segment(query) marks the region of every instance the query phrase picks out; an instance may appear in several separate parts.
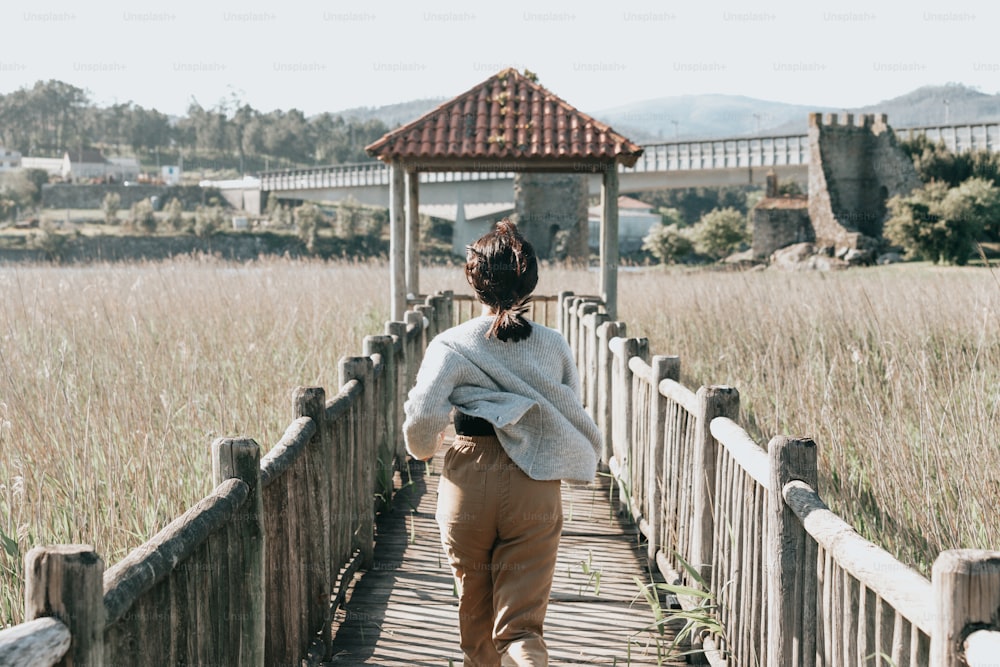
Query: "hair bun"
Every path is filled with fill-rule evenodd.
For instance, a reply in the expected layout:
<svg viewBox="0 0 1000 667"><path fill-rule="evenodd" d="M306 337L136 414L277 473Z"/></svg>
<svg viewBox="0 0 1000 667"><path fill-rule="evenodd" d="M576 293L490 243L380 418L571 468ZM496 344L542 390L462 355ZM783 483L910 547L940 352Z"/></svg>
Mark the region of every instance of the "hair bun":
<svg viewBox="0 0 1000 667"><path fill-rule="evenodd" d="M509 235L518 235L519 231L516 224L508 218L505 217L497 222L496 221L495 228L498 232Z"/></svg>

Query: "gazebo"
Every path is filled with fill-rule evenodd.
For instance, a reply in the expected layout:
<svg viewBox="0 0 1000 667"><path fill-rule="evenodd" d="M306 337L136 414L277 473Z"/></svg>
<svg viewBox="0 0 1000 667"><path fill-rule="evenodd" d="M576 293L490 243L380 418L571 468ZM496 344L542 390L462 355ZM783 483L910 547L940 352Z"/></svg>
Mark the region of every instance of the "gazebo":
<svg viewBox="0 0 1000 667"><path fill-rule="evenodd" d="M632 166L644 150L608 126L579 111L538 83L536 75L509 67L413 121L392 131L366 147L368 154L386 163L390 169L390 230L391 318L401 320L405 311L407 294L419 294L419 174L423 172L538 172L601 173L600 293L612 320L616 316L618 251L618 164Z"/></svg>

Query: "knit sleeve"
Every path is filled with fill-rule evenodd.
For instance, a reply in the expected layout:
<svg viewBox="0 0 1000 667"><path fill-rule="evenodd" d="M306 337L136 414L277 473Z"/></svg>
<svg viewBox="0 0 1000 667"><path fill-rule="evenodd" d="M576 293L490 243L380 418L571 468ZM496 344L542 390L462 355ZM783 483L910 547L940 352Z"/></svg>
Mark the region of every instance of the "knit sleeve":
<svg viewBox="0 0 1000 667"><path fill-rule="evenodd" d="M448 426L452 406L449 399L452 392L459 380L461 369L454 356L446 346L432 342L428 347L418 372L415 385L410 391L404 406L405 420L403 426L403 432L407 450L414 457L423 460L434 455L438 442L437 435Z"/></svg>

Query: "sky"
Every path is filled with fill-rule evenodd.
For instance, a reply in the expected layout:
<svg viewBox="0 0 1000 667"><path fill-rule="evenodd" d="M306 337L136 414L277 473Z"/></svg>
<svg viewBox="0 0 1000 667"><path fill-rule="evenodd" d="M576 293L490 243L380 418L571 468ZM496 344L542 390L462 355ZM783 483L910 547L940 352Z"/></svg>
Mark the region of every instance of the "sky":
<svg viewBox="0 0 1000 667"><path fill-rule="evenodd" d="M214 2L189 0L80 3L76 0L6 0L0 10L0 94L33 85L36 80L57 79L83 88L97 105L130 102L170 114L183 115L193 99L206 108L246 103L261 111L296 108L308 114L460 94L508 65L538 73L540 83L581 110L593 113L648 99L716 92L814 106L847 108L874 104L929 84L962 83L991 94L1000 91L1000 52L994 30L1000 22L1000 3L977 1L891 3L811 0L747 2L621 0L599 3L588 0L512 0L503 2L331 1Z"/></svg>

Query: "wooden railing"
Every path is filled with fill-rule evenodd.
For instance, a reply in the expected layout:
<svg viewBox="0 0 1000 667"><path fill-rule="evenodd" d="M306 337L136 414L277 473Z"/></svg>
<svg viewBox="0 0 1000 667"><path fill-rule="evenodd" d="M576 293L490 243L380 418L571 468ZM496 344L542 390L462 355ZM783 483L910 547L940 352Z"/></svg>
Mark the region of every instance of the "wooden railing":
<svg viewBox="0 0 1000 667"><path fill-rule="evenodd" d="M385 335L365 337L363 356L340 359L338 395L327 401L323 387L299 387L293 394L293 419L280 439L261 460L259 444L248 438L216 440L211 447L214 488L213 492L105 572L102 560L89 545L38 546L26 556L26 622L0 633L0 666L72 664L77 665L286 665L326 655L322 637L357 570L372 564L374 516L393 489L393 473L405 458L401 433L403 401L419 366L427 338L424 319L419 312L408 312L405 322L387 322Z"/></svg>
<svg viewBox="0 0 1000 667"><path fill-rule="evenodd" d="M828 509L815 491L817 481L816 447L812 440L779 436L762 448L738 424L739 394L733 387L711 386L692 391L679 383L680 361L677 357L650 355L646 339L627 338L625 323L608 321L597 298L560 294L561 328L574 350L583 376L584 402L605 435L604 464L618 483L622 507L630 512L647 543L650 561L668 582L698 588L701 581L713 595L711 608L698 596L678 596L686 610L712 614L725 630L720 634L702 633L700 641L711 664L748 666L851 665L996 665L1000 650L1000 552L957 550L943 552L935 563L931 582L864 538Z"/></svg>
<svg viewBox="0 0 1000 667"><path fill-rule="evenodd" d="M762 448L738 425L739 395L733 387L709 386L694 392L679 383L680 359L650 355L646 339L627 338L625 323L609 321L598 298L565 293L535 300L535 319L559 328L569 341L580 369L582 400L604 435L603 467L616 479L621 501L646 537L650 561L668 582L707 587L714 595L712 611L725 631L699 636L706 655L714 665L965 665L985 667L1000 657L1000 552L946 550L935 563L931 582L858 534L828 509L816 492L816 447L812 440L779 436ZM26 558L26 623L0 633L0 666L71 664L287 664L326 652L318 633L329 624L355 572L372 561L374 515L390 490L394 464L402 459L402 405L430 337L479 312L470 298L444 294L427 297L406 314L406 321L386 323L386 335L365 337L364 356L341 359L339 394L329 401L321 387L298 388L293 395L293 421L262 461L252 439L221 439L212 444L214 491L107 572L93 548L76 545L34 548ZM680 595L681 604L691 610L700 598Z"/></svg>

